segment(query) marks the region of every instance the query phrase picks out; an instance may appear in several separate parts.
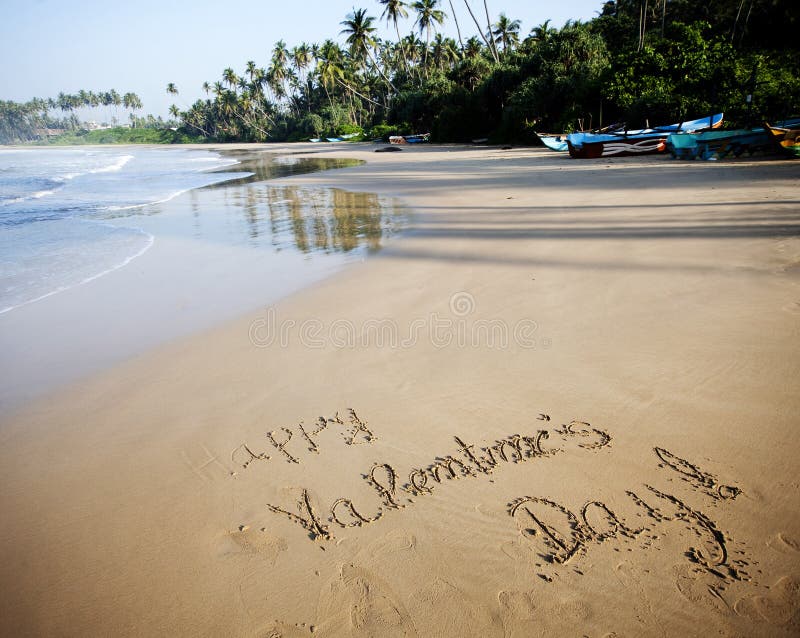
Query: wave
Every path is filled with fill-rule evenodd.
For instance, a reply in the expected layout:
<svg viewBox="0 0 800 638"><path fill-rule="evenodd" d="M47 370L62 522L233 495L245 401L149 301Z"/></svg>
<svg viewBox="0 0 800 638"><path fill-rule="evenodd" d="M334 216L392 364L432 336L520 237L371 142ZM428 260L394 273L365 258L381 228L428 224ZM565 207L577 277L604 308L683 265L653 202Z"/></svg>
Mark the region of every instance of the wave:
<svg viewBox="0 0 800 638"><path fill-rule="evenodd" d="M137 204L121 206L109 206L104 210L113 211L118 211L131 210L168 202L177 197L197 187L191 187L185 189L179 190L162 199Z"/></svg>
<svg viewBox="0 0 800 638"><path fill-rule="evenodd" d="M78 177L89 174L96 174L114 172L121 170L130 160L134 159L134 155L127 155L119 157L114 163L107 166L87 170L78 172L67 173L58 177L57 179L66 180L72 180Z"/></svg>
<svg viewBox="0 0 800 638"><path fill-rule="evenodd" d="M225 165L230 165L235 164L240 162L234 159L226 159L218 155L211 155L213 156L205 157L187 158L186 161L194 163L195 162L209 162L220 161L225 162Z"/></svg>
<svg viewBox="0 0 800 638"><path fill-rule="evenodd" d="M0 201L0 206L10 205L23 202L29 200L33 199L37 199L51 195L55 193L55 190L49 189L32 193L32 194L20 196L13 198L5 200Z"/></svg>
<svg viewBox="0 0 800 638"><path fill-rule="evenodd" d="M200 168L195 172L213 172L223 168L227 168L240 163L241 162L235 161L223 163L212 166L208 166Z"/></svg>
<svg viewBox="0 0 800 638"><path fill-rule="evenodd" d="M121 170L130 160L134 159L134 155L126 155L119 158L115 163L108 166L90 170L88 172L89 174L93 174L111 172L115 172Z"/></svg>

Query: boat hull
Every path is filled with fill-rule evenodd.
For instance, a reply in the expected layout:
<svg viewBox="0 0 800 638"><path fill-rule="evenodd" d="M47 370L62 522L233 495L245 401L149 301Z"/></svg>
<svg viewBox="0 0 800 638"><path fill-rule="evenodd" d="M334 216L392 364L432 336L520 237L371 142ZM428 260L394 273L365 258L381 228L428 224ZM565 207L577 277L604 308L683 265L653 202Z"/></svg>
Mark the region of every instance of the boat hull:
<svg viewBox="0 0 800 638"><path fill-rule="evenodd" d="M429 133L424 134L400 136L390 136L389 139L390 144L415 144L428 142L430 137Z"/></svg>
<svg viewBox="0 0 800 638"><path fill-rule="evenodd" d="M572 158L594 158L624 156L634 156L664 152L667 147L666 142L670 134L680 131L694 131L702 129L714 129L721 125L723 118L723 114L719 113L714 115L690 121L652 128L633 130L627 130L623 132L609 132L601 134L583 132L570 134L567 138L569 152Z"/></svg>
<svg viewBox="0 0 800 638"><path fill-rule="evenodd" d="M536 133L537 137L541 140L544 145L551 150L561 152L568 150L567 137L566 135L546 135Z"/></svg>
<svg viewBox="0 0 800 638"><path fill-rule="evenodd" d="M738 157L745 153L752 154L769 150L769 133L761 127L755 129L743 129L724 131L709 131L701 133L688 133L674 134L669 137L667 144L672 156L678 159L703 159L708 160L721 159L732 155Z"/></svg>
<svg viewBox="0 0 800 638"><path fill-rule="evenodd" d="M571 157L579 159L592 159L606 157L637 156L664 152L666 148L666 136L640 138L623 138L593 142L585 142L580 146L575 146L567 139L568 149Z"/></svg>
<svg viewBox="0 0 800 638"><path fill-rule="evenodd" d="M800 123L796 123L790 127L773 126L765 125L770 135L770 139L780 152L791 157L800 158Z"/></svg>

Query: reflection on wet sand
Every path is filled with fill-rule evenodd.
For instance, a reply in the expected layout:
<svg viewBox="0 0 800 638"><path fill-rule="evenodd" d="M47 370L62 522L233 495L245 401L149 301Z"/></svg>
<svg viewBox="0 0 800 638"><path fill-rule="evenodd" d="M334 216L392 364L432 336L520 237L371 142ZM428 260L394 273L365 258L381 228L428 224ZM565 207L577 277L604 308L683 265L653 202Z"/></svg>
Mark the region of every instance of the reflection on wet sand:
<svg viewBox="0 0 800 638"><path fill-rule="evenodd" d="M226 157L237 160L238 164L224 167L215 171L217 173L232 173L248 172L252 175L213 185L205 188L216 188L239 184L250 183L334 169L346 168L364 164L362 160L350 159L314 157L297 157L245 150L232 150L222 153Z"/></svg>
<svg viewBox="0 0 800 638"><path fill-rule="evenodd" d="M382 240L395 233L405 220L402 206L395 200L369 193L349 192L338 189L272 185L275 178L363 164L360 160L279 156L269 153L249 151L232 151L223 153L241 161L216 172L239 174L231 180L189 191L185 199L191 218L191 234L196 239L252 248L271 248L278 251L289 249L308 255L341 253L346 254L363 250L374 252L380 248ZM181 200L168 203L156 203L129 210L105 211L104 220L136 217L140 226L156 236L178 236L186 234L185 218L162 215L168 211L181 211ZM246 171L253 175L241 177Z"/></svg>
<svg viewBox="0 0 800 638"><path fill-rule="evenodd" d="M402 216L398 205L394 200L367 193L349 192L338 189L316 189L293 186L249 185L228 189L226 200L228 207L241 214L246 225L250 244L257 247L271 246L278 250L293 248L305 253L319 252L324 253L341 252L346 253L363 247L371 252L380 249L382 239L396 232Z"/></svg>

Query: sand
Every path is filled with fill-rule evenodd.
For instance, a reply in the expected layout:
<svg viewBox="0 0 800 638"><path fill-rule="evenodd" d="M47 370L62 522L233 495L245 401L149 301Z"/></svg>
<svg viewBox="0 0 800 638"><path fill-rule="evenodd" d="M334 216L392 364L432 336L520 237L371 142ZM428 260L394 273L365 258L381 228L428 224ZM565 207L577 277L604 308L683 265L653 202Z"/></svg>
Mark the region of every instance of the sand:
<svg viewBox="0 0 800 638"><path fill-rule="evenodd" d="M330 147L325 152L368 159L366 166L287 179L286 183L344 188L400 197L414 211L408 230L375 257L279 302L191 338L177 340L26 407L0 427L1 507L0 634L71 636L792 636L800 632L800 512L798 423L800 364L800 164L788 162L679 163L663 158L580 162L533 149L408 148L401 153L373 154L369 147Z"/></svg>

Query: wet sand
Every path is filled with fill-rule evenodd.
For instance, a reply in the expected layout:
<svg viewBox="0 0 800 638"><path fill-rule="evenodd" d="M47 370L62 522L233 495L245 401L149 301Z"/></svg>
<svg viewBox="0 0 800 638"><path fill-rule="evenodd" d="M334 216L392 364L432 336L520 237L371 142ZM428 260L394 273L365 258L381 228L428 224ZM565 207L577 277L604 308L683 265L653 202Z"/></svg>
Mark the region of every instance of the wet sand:
<svg viewBox="0 0 800 638"><path fill-rule="evenodd" d="M408 148L401 153L373 154L370 147L321 146L309 150L369 160L359 168L287 178L280 183L316 188L329 186L399 197L414 210L409 229L376 256L296 294L199 335L181 339L53 395L4 420L0 432L2 497L0 634L8 635L409 636L688 635L792 636L800 629L800 495L797 475L800 330L798 164L789 162L676 163L664 158L581 162L533 149Z"/></svg>
<svg viewBox="0 0 800 638"><path fill-rule="evenodd" d="M170 341L206 330L331 276L351 262L363 260L403 226L403 212L397 201L370 193L273 184L274 178L329 168L345 168L360 162L320 158L298 158L234 149L227 153L241 162L217 173L253 173L249 176L190 191L168 201L130 210L106 213L102 223L137 229L155 238L152 246L128 264L93 280L0 314L0 379L0 415L6 414L58 387L106 369Z"/></svg>

